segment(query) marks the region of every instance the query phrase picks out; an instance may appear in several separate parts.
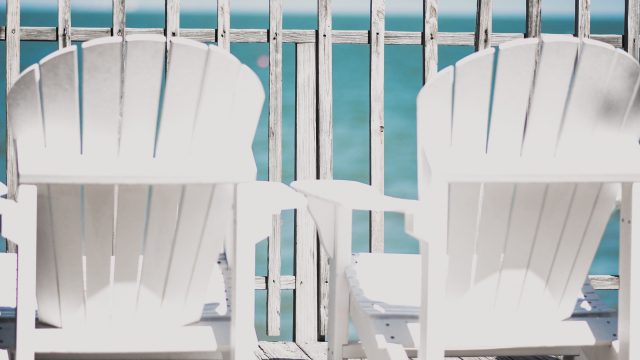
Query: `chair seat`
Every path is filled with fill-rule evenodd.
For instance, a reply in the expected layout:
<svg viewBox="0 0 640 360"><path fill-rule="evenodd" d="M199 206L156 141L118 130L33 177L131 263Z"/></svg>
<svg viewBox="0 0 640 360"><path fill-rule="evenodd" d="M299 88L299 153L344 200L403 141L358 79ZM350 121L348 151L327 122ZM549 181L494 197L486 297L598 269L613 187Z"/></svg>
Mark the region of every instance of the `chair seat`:
<svg viewBox="0 0 640 360"><path fill-rule="evenodd" d="M535 355L527 351L546 349L540 354L548 354L549 348L561 353L573 354L578 347L592 345L609 345L616 339L616 318L614 313L601 303L587 281L583 289L583 293L576 303L576 310L571 318L566 320L527 325L519 319L504 321L497 320L489 322L466 318L449 309L443 328L447 334L445 342L447 351L457 354L490 354L495 355L510 354L515 355L513 349L522 354ZM374 332L384 336L389 343L398 343L409 349L416 349L419 345L419 316L421 260L419 255L399 254L373 254L364 253L354 255L352 264L346 272L351 291L351 313L359 334Z"/></svg>

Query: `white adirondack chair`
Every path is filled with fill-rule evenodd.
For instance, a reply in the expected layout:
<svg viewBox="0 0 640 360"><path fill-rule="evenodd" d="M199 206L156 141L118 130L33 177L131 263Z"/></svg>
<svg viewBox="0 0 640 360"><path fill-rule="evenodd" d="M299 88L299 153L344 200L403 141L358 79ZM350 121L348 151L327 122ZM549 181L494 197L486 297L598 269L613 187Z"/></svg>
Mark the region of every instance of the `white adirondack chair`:
<svg viewBox="0 0 640 360"><path fill-rule="evenodd" d="M171 38L165 79L164 75L166 42L163 36L131 35L124 43L120 37L103 38L83 43L81 52L74 46L59 50L24 71L8 94L8 115L18 160L17 201L1 199L2 234L18 245L17 332L16 359L33 359L34 354L86 354L107 358L117 355L133 357L222 357L245 360L252 357L257 344L254 328L254 244L269 234L273 215L282 209L304 205L304 197L282 184L255 182L256 170L251 145L264 100L263 86L255 74L230 54L214 46L178 38ZM39 325L34 328L36 301Z"/></svg>
<svg viewBox="0 0 640 360"><path fill-rule="evenodd" d="M640 211L640 150L638 145L640 123L639 64L627 54L601 42L558 36L512 41L474 54L439 72L418 95L418 142L419 202L385 197L366 185L349 182L296 182L293 187L306 194L321 238L331 257L329 334L329 359L362 356L356 343L348 345L347 318L352 319L368 359L406 359L418 352L420 359L443 359L446 350L448 355L583 355L595 359L640 359L639 311L630 305L640 303L640 239L631 217ZM572 314L599 242L614 208L620 182L622 187L619 317L597 310L584 300L578 302L579 317ZM420 255L360 254L351 259L351 213L353 209L405 212L407 231L420 240ZM591 289L583 297L594 298Z"/></svg>

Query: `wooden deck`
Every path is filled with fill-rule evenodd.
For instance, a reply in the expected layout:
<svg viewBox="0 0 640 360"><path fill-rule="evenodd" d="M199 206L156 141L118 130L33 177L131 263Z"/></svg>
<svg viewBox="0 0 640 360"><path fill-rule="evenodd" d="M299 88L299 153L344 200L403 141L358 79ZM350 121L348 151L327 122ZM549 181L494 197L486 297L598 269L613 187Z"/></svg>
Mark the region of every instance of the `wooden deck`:
<svg viewBox="0 0 640 360"><path fill-rule="evenodd" d="M311 360L325 360L327 352L326 343L318 343L301 345L291 342L260 342L259 349L256 353L256 359L262 359ZM448 357L445 359L483 360L552 360L559 359L562 357L544 356L520 357L502 357L467 357L463 358L455 357Z"/></svg>
<svg viewBox="0 0 640 360"><path fill-rule="evenodd" d="M256 359L264 360L267 359L293 360L322 360L326 359L326 343L318 343L305 345L301 345L291 342L260 342L258 351L256 351ZM491 360L495 359L502 360L554 360L560 358L549 356L547 357L536 356L532 357L469 357L465 358L451 357L445 359L486 360ZM7 351L0 349L0 360L9 360L10 358Z"/></svg>

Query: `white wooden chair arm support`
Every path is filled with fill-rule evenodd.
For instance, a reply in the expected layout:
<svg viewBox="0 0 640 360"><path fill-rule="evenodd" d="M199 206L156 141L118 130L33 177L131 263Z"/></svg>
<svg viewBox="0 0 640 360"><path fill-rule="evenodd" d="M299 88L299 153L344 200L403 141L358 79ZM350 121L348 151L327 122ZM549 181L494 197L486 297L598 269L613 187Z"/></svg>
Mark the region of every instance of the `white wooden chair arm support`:
<svg viewBox="0 0 640 360"><path fill-rule="evenodd" d="M409 214L418 212L420 206L418 201L387 196L379 192L372 186L358 182L343 180L307 180L303 181L295 181L290 184L293 188L309 197L323 200L348 209L355 210L388 211Z"/></svg>
<svg viewBox="0 0 640 360"><path fill-rule="evenodd" d="M247 226L246 238L250 239L256 243L264 239L271 234L272 222L272 216L280 214L281 210L294 209L302 209L306 208L307 202L304 196L298 193L284 184L275 182L261 181L247 182L238 184L237 191L236 216L244 219L242 224L252 224Z"/></svg>
<svg viewBox="0 0 640 360"><path fill-rule="evenodd" d="M349 222L341 225L351 227L352 210L371 210L397 212L413 217L413 215L424 211L418 201L391 197L380 193L369 185L353 181L339 180L306 180L292 182L291 186L307 197L309 211L317 226L321 242L329 257L335 257L334 248L342 248L339 242L351 242L351 233L341 235L343 229L339 229L338 223ZM346 253L340 255L347 257L351 255L350 250ZM348 219L343 218L348 215Z"/></svg>
<svg viewBox="0 0 640 360"><path fill-rule="evenodd" d="M241 183L238 190L243 192L248 196L254 197L254 199L260 199L260 206L264 211L277 216L282 210L297 209L302 209L306 207L307 203L306 198L301 194L292 189L288 186L282 183L265 181L257 181L253 182Z"/></svg>

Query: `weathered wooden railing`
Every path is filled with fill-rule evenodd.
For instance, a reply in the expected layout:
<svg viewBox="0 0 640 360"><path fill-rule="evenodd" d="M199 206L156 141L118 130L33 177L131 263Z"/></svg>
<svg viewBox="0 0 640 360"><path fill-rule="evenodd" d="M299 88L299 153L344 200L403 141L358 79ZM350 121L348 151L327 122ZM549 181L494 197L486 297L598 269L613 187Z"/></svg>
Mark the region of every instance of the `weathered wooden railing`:
<svg viewBox="0 0 640 360"><path fill-rule="evenodd" d="M180 13L179 0L165 0L165 28L127 28L125 20L125 0L113 0L113 20L111 28L72 27L70 0L58 0L58 27L20 27L20 0L6 0L6 26L0 28L0 40L6 42L6 70L7 88L15 81L20 71L20 41L57 41L60 47L68 46L73 41L85 41L102 36L140 34L164 34L168 37L180 36L206 42L215 42L228 50L232 43L269 43L269 180L280 182L282 171L282 43L296 43L296 179L332 178L332 44L368 44L370 48L370 181L377 188L384 189L384 45L423 45L424 82L437 71L437 45L455 45L474 46L478 50L507 41L541 34L541 0L526 0L526 33L492 33L492 0L477 0L476 32L438 32L438 0L414 0L422 3L424 32L385 31L385 0L371 0L371 21L369 30L332 30L331 0L318 0L318 30L302 30L282 29L283 13L282 0L269 0L269 29L230 29L230 0L217 0L217 28L197 29L179 28ZM294 339L297 343L315 342L325 334L328 277L326 256L319 250L313 223L307 214L298 214L295 229L296 276L282 276L280 270L280 219L274 219L268 250L268 276L256 278L256 289L267 290L267 329L269 335L278 335L280 330L280 291L295 289ZM625 29L623 35L590 34L590 0L576 0L575 35L583 37L590 37L625 49L638 59L638 36L640 32L640 0L625 0ZM384 251L384 217L375 212L371 217L370 247L372 251ZM614 276L593 276L592 282L596 288L613 289L618 288L618 278ZM12 147L8 147L7 177L11 190L15 185L15 160Z"/></svg>

